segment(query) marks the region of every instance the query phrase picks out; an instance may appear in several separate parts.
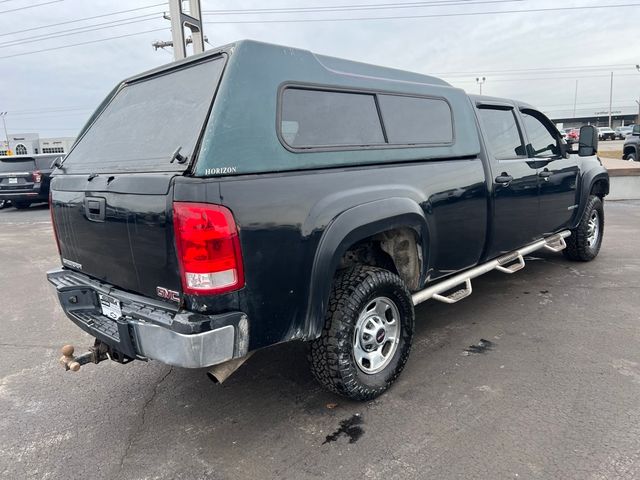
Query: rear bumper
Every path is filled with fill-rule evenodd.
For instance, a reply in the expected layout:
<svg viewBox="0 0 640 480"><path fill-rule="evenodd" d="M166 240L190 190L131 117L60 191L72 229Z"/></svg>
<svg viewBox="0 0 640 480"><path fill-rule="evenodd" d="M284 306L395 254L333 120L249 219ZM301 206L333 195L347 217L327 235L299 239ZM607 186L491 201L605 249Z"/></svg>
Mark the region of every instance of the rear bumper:
<svg viewBox="0 0 640 480"><path fill-rule="evenodd" d="M34 184L33 188L15 189L10 190L6 188L0 189L0 199L20 201L48 201L48 192L41 188L41 184Z"/></svg>
<svg viewBox="0 0 640 480"><path fill-rule="evenodd" d="M65 269L58 269L47 272L47 279L55 286L63 311L75 324L91 335L131 358L154 359L170 365L188 368L206 367L244 356L248 353L248 317L242 312L232 312L216 315L203 315L187 311L144 297L126 292L77 272ZM122 318L114 320L102 314L97 293L109 295L118 299L121 305Z"/></svg>

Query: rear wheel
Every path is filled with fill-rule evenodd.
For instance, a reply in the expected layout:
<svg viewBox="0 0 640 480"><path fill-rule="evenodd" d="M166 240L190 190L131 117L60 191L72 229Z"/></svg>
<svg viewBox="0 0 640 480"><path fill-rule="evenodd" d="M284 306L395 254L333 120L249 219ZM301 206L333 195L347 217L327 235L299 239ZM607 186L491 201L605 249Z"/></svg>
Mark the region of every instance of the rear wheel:
<svg viewBox="0 0 640 480"><path fill-rule="evenodd" d="M602 200L597 196L591 195L588 200L583 216L577 228L572 230L572 234L566 241L568 246L563 252L566 257L572 260L579 261L589 261L594 259L598 254L601 246L604 229L604 213Z"/></svg>
<svg viewBox="0 0 640 480"><path fill-rule="evenodd" d="M311 343L309 357L311 368L316 379L329 390L355 400L371 400L386 391L400 374L408 358L414 329L414 311L410 293L401 279L390 271L368 266L357 266L339 272L335 279L321 336Z"/></svg>
<svg viewBox="0 0 640 480"><path fill-rule="evenodd" d="M6 207L8 202L7 200L1 199L0 200L0 209L2 209Z"/></svg>
<svg viewBox="0 0 640 480"><path fill-rule="evenodd" d="M13 206L17 209L25 209L29 207L30 206L30 202L20 201L13 201Z"/></svg>

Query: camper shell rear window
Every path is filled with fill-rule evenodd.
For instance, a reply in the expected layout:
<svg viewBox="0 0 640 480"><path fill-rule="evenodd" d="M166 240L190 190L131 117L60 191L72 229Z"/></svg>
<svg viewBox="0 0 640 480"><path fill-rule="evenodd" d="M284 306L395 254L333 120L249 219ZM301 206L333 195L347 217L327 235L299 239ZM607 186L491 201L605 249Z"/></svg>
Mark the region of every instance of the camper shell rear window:
<svg viewBox="0 0 640 480"><path fill-rule="evenodd" d="M196 151L199 139L211 108L214 96L224 68L226 56L222 55L128 81L122 84L82 135L65 160L64 165L67 173L138 172L182 171L187 168ZM188 158L186 162L170 162L178 148L181 156Z"/></svg>

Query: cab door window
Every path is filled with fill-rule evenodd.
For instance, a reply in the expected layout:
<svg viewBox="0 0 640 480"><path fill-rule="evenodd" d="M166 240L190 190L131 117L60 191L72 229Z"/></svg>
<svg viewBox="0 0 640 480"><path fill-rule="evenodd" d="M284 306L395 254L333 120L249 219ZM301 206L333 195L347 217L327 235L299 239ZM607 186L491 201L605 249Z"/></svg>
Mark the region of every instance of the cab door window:
<svg viewBox="0 0 640 480"><path fill-rule="evenodd" d="M560 154L557 135L550 129L551 127L531 113L523 110L522 115L524 125L529 141L527 148L530 157L537 158L556 158Z"/></svg>
<svg viewBox="0 0 640 480"><path fill-rule="evenodd" d="M485 134L494 158L498 160L509 159L516 159L526 155L523 141L512 109L490 108L483 107L478 110L483 126Z"/></svg>

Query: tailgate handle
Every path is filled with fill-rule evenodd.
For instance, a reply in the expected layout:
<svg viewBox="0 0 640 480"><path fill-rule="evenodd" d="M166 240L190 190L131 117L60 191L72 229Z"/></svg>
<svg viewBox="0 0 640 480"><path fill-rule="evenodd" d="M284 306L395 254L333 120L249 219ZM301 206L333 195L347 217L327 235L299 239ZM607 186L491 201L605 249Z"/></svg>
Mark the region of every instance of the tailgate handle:
<svg viewBox="0 0 640 480"><path fill-rule="evenodd" d="M85 210L86 218L91 221L100 222L105 222L105 208L106 202L104 198L98 197L85 197Z"/></svg>

